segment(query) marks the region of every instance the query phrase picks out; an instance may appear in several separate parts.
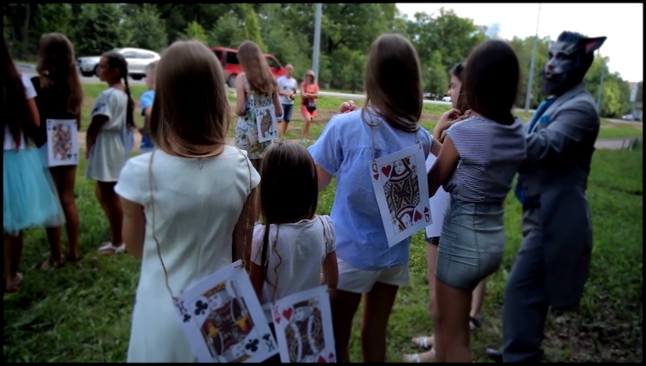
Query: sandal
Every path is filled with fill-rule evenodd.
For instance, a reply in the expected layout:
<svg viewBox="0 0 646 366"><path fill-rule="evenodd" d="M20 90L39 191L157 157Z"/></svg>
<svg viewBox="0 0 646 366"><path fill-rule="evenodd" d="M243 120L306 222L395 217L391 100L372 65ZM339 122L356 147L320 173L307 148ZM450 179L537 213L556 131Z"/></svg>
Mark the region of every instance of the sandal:
<svg viewBox="0 0 646 366"><path fill-rule="evenodd" d="M433 347L434 341L434 337L432 336L428 337L424 336L421 337L413 338L412 341L415 345L422 348L429 349Z"/></svg>
<svg viewBox="0 0 646 366"><path fill-rule="evenodd" d="M469 325L471 330L473 331L480 328L481 324L480 320L474 317L470 316L469 319Z"/></svg>
<svg viewBox="0 0 646 366"><path fill-rule="evenodd" d="M16 273L16 274L15 278L11 281L5 283L5 292L8 293L13 293L17 292L20 288L22 284L23 280L23 276L22 273Z"/></svg>
<svg viewBox="0 0 646 366"><path fill-rule="evenodd" d="M435 351L432 349L427 352L419 354L420 353L412 354L404 354L403 358L403 362L408 363L432 363L436 362L436 358Z"/></svg>
<svg viewBox="0 0 646 366"><path fill-rule="evenodd" d="M77 268L82 268L82 262L81 264L82 256L78 255L73 257L68 255L66 258L66 261L72 265Z"/></svg>
<svg viewBox="0 0 646 366"><path fill-rule="evenodd" d="M125 244L122 243L120 246L116 247L110 242L104 242L98 249L101 255L102 254L106 255L113 254L117 254L125 252Z"/></svg>
<svg viewBox="0 0 646 366"><path fill-rule="evenodd" d="M60 262L56 262L52 261L50 257L48 257L41 262L35 265L33 268L38 270L47 271L64 267L65 263L61 260Z"/></svg>

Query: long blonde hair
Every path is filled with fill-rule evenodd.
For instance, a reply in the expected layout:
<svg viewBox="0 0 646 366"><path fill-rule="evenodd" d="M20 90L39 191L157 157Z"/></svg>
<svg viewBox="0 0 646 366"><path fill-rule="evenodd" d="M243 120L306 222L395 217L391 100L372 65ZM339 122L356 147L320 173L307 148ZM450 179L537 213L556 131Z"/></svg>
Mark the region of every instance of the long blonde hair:
<svg viewBox="0 0 646 366"><path fill-rule="evenodd" d="M238 47L238 59L244 71L251 90L263 94L270 94L276 91L276 81L262 52L258 45L252 41L246 40Z"/></svg>
<svg viewBox="0 0 646 366"><path fill-rule="evenodd" d="M212 52L200 42L192 40L188 41L177 41L165 50L157 66L156 75L156 93L151 114L150 129L151 137L156 146L168 153L183 156L197 157L210 155L221 145L226 143L226 135L229 125L229 104L226 90L224 73L220 64Z"/></svg>
<svg viewBox="0 0 646 366"><path fill-rule="evenodd" d="M366 122L365 115L372 113L369 109L369 105L373 106L378 114L388 122L392 127L409 132L418 131L423 103L421 72L420 62L416 51L410 41L400 34L383 34L372 43L368 57L365 72L366 103L362 110L362 116Z"/></svg>

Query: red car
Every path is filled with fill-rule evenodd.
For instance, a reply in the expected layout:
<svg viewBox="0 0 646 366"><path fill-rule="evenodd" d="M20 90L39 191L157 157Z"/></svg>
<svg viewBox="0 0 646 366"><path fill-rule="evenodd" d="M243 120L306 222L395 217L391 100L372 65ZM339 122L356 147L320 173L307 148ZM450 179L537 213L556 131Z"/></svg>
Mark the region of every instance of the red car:
<svg viewBox="0 0 646 366"><path fill-rule="evenodd" d="M235 87L235 80L238 74L242 72L242 67L239 63L237 56L237 50L223 47L215 47L211 48L218 60L220 60L222 66L225 72L226 81L229 87ZM286 74L285 70L275 56L268 54L264 54L265 57L272 73L277 78Z"/></svg>

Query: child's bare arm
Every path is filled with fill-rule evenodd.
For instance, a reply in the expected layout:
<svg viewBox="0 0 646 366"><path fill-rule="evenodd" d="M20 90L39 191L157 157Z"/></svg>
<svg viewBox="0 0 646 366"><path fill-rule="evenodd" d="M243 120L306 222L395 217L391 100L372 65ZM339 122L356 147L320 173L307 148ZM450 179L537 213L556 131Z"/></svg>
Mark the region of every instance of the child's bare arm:
<svg viewBox="0 0 646 366"><path fill-rule="evenodd" d="M99 132L103 126L109 121L109 117L105 115L95 115L92 119L87 131L86 136L86 157L89 156L89 153L95 142Z"/></svg>
<svg viewBox="0 0 646 366"><path fill-rule="evenodd" d="M337 252L333 251L326 256L324 260L322 265L323 269L322 278L322 284L327 284L328 288L332 289L336 289L338 282L338 266L336 253Z"/></svg>

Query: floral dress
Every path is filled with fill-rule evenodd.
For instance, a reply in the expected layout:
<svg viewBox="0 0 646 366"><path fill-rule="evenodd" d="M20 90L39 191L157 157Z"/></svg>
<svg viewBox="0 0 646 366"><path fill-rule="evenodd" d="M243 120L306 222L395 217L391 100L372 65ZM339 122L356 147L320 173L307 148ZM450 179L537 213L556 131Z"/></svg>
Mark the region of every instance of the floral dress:
<svg viewBox="0 0 646 366"><path fill-rule="evenodd" d="M245 115L238 117L236 136L236 146L241 149L246 151L249 159L253 160L262 158L271 141L259 142L256 115L256 108L263 106L273 106L273 99L271 94L261 95L248 91L245 94L246 103L245 110Z"/></svg>

